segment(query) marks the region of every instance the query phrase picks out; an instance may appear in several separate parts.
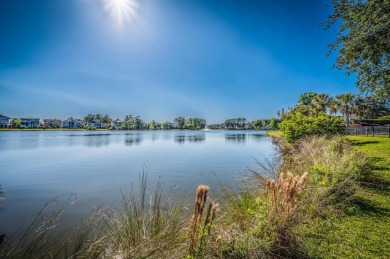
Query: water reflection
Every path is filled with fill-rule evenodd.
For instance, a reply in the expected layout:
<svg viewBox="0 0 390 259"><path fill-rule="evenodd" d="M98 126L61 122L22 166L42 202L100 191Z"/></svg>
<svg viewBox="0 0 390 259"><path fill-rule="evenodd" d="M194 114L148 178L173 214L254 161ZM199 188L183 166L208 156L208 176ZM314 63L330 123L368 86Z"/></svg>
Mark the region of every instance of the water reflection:
<svg viewBox="0 0 390 259"><path fill-rule="evenodd" d="M264 137L268 137L266 135L262 134L250 134L250 137L254 140L258 142L260 142L264 140Z"/></svg>
<svg viewBox="0 0 390 259"><path fill-rule="evenodd" d="M225 141L228 142L232 142L240 144L244 144L246 140L246 134L235 134L227 133L229 134L225 134Z"/></svg>
<svg viewBox="0 0 390 259"><path fill-rule="evenodd" d="M83 146L96 148L108 146L112 144L122 144L129 146L142 144L142 142L174 142L178 144L193 143L201 143L206 141L206 133L210 136L219 136L225 139L225 142L240 144L244 144L249 141L254 141L259 142L264 141L265 134L254 132L249 133L240 131L232 132L215 132L193 131L108 131L103 132L95 131L77 131L73 132L59 131L42 131L40 132L8 132L0 133L0 153L7 150L21 150L54 147L64 147Z"/></svg>
<svg viewBox="0 0 390 259"><path fill-rule="evenodd" d="M84 141L85 145L89 147L95 147L108 146L110 142L110 134L88 134L83 136L85 137Z"/></svg>
<svg viewBox="0 0 390 259"><path fill-rule="evenodd" d="M161 134L157 133L159 132L155 133L157 132L153 132L151 137L152 141L153 142L154 142L159 139L159 138Z"/></svg>
<svg viewBox="0 0 390 259"><path fill-rule="evenodd" d="M205 134L197 134L195 135L175 135L174 140L176 143L180 144L184 144L186 142L204 142L206 138L205 139Z"/></svg>
<svg viewBox="0 0 390 259"><path fill-rule="evenodd" d="M142 139L141 135L132 135L131 137L127 137L125 140L125 145L128 146L138 145L142 142L143 138Z"/></svg>

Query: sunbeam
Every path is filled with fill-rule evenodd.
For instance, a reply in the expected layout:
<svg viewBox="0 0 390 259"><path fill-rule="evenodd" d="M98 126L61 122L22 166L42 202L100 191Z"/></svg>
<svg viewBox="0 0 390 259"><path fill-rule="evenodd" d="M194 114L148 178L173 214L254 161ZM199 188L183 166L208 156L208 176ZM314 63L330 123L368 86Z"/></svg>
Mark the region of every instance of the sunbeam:
<svg viewBox="0 0 390 259"><path fill-rule="evenodd" d="M123 24L127 23L136 18L137 12L136 12L139 6L139 4L138 0L103 0L104 9L108 12L113 20L120 26L125 25Z"/></svg>

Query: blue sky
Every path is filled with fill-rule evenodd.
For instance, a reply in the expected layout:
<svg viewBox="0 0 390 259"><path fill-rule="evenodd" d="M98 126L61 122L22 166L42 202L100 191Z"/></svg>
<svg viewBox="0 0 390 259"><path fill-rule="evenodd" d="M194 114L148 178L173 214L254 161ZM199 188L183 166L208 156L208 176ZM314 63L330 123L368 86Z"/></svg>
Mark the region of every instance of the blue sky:
<svg viewBox="0 0 390 259"><path fill-rule="evenodd" d="M139 115L146 120L171 121L177 116L205 118L209 123L221 122L230 117L244 116L249 120L274 117L280 108L294 105L300 94L307 91L324 92L334 95L346 92L357 92L354 77L347 77L344 72L332 68L336 55L326 56L326 44L335 40L335 32L325 31L320 25L326 18L331 9L326 7L327 1L317 0L290 1L208 0L139 0L127 20L119 20L118 14L106 9L107 0L0 0L0 113L13 117L32 115L48 118L82 117L89 113L110 114L113 118L122 117L128 114Z"/></svg>

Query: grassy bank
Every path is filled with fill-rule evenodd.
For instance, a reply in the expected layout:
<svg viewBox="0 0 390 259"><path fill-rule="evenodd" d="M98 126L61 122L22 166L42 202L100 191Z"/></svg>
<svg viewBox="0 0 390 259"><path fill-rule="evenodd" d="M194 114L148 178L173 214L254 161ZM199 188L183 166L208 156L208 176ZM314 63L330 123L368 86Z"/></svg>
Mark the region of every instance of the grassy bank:
<svg viewBox="0 0 390 259"><path fill-rule="evenodd" d="M370 157L373 161L373 168L369 175L361 180L360 187L353 202L344 213L340 221L336 222L333 229L322 243L321 252L326 253L331 257L336 257L343 258L347 257L356 258L390 258L390 138L372 137L354 137L347 137L352 141L354 148Z"/></svg>

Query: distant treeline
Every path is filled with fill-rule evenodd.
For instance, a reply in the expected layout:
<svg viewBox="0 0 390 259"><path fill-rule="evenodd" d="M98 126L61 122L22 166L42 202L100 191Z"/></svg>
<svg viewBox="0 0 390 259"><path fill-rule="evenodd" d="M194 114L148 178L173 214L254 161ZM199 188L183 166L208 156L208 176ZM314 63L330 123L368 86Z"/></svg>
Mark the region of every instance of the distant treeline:
<svg viewBox="0 0 390 259"><path fill-rule="evenodd" d="M265 129L275 130L279 128L278 127L279 120L275 118L269 119L265 119L261 120L261 119L250 122L248 122L246 118L245 118L237 117L239 118L234 118L226 120L224 123L218 124L213 124L206 126L210 129L222 129L235 130L256 129L256 130Z"/></svg>
<svg viewBox="0 0 390 259"><path fill-rule="evenodd" d="M257 129L277 129L278 127L279 120L274 118L270 119L256 120L249 123L246 118L237 117L225 120L225 122L220 124L213 124L207 125L206 119L200 118L193 118L177 117L171 122L167 121L161 122L154 120L150 122L146 122L139 116L131 115L127 115L122 119L118 118L114 119L108 115L96 114L87 114L83 119L69 118L63 121L56 119L47 119L41 120L38 118L34 118L40 121L40 123L28 128L39 128L43 129L58 128L74 128L94 130L95 129L137 130L155 130L186 129L190 130L213 129L244 130ZM21 122L21 118L15 118L11 120L10 127L13 128L26 128Z"/></svg>

